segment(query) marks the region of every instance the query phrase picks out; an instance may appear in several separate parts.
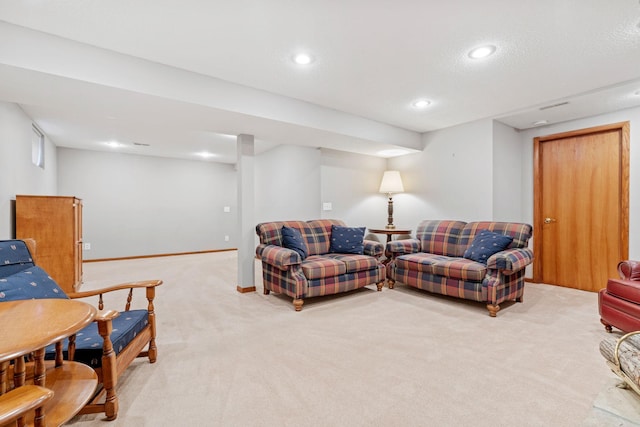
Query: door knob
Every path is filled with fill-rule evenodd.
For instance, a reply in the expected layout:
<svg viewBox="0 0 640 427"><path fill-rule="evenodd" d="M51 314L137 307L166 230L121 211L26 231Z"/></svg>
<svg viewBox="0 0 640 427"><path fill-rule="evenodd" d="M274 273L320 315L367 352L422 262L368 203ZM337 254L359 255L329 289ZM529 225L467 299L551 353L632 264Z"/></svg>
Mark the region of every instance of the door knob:
<svg viewBox="0 0 640 427"><path fill-rule="evenodd" d="M554 218L547 217L544 219L544 223L547 224L554 222L556 222L556 219Z"/></svg>

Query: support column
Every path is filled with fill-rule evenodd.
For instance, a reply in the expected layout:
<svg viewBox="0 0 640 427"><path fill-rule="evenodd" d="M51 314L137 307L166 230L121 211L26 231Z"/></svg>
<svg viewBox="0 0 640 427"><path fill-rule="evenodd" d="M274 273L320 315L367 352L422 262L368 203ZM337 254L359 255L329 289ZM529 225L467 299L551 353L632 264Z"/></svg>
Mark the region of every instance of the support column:
<svg viewBox="0 0 640 427"><path fill-rule="evenodd" d="M255 291L255 237L254 202L255 198L254 161L254 135L239 134L237 138L238 208L238 226L237 233L239 237L238 250L238 281L237 290L242 293Z"/></svg>

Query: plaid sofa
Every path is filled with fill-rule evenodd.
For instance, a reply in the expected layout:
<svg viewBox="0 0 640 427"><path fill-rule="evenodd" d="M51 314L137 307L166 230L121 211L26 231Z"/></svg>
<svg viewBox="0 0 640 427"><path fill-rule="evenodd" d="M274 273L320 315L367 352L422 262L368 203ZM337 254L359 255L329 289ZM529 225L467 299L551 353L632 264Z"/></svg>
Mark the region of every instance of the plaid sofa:
<svg viewBox="0 0 640 427"><path fill-rule="evenodd" d="M364 254L351 254L329 253L332 225L345 226L341 220L322 219L309 221L285 221L260 223L255 227L260 243L256 249L256 255L262 262L264 294L268 295L272 291L292 297L295 310L300 312L304 298L335 294L360 288L375 283L379 292L385 282L385 267L379 260L384 251L384 246L378 242L364 240ZM300 230L308 250L308 256L303 260L296 251L283 247L282 238L282 226L292 227Z"/></svg>
<svg viewBox="0 0 640 427"><path fill-rule="evenodd" d="M532 227L528 224L504 222L469 222L442 220L424 220L418 226L415 239L392 241L387 243L386 251L392 260L387 264L388 285L391 290L397 281L430 292L486 303L491 317L495 317L501 303L508 300L523 301L525 267L533 261L533 253L527 246L532 233ZM490 256L485 264L464 258L463 255L481 229L510 236L513 240L506 249Z"/></svg>

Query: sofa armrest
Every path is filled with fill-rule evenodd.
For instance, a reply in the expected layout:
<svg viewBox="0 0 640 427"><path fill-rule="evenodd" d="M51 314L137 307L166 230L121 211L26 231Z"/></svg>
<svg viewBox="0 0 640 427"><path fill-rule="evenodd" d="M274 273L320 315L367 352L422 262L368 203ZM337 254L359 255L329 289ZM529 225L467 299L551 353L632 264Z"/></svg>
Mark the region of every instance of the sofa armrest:
<svg viewBox="0 0 640 427"><path fill-rule="evenodd" d="M362 254L372 256L378 259L384 252L384 245L379 242L371 240L363 240L364 250Z"/></svg>
<svg viewBox="0 0 640 427"><path fill-rule="evenodd" d="M280 246L260 244L256 249L256 254L261 261L276 267L282 270L287 270L292 265L300 264L302 260L300 256L296 251L286 248Z"/></svg>
<svg viewBox="0 0 640 427"><path fill-rule="evenodd" d="M508 249L497 253L491 256L487 261L487 267L490 269L502 270L504 274L512 274L524 268L533 262L533 252L528 248L517 248L515 249Z"/></svg>
<svg viewBox="0 0 640 427"><path fill-rule="evenodd" d="M618 270L621 279L629 280L640 281L640 261L626 260L622 261L618 264Z"/></svg>
<svg viewBox="0 0 640 427"><path fill-rule="evenodd" d="M393 258L399 255L406 254L416 253L420 252L420 240L416 239L405 239L403 240L396 240L388 242L386 246L386 253L390 255Z"/></svg>

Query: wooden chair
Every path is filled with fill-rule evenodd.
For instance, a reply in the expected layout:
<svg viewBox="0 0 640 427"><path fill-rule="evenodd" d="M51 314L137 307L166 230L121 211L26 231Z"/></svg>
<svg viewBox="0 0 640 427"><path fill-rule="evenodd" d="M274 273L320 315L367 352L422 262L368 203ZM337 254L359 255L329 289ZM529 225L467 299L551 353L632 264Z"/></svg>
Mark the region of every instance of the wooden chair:
<svg viewBox="0 0 640 427"><path fill-rule="evenodd" d="M150 364L157 360L156 333L156 321L154 308L155 288L163 283L160 279L125 283L96 290L65 294L59 286L41 269L35 265L35 242L29 239L0 241L0 302L20 299L43 298L75 298L98 297L96 321L63 343L63 352L65 359L84 363L94 368L101 386L96 394L86 406L81 410L80 414L104 412L107 420L114 420L117 416L119 403L116 391L117 379L137 357L148 357ZM128 290L124 310L120 312L112 310L104 311L103 294L124 290ZM147 308L143 310L130 310L134 289L144 289L146 294ZM46 359L55 359L55 345L47 348Z"/></svg>

